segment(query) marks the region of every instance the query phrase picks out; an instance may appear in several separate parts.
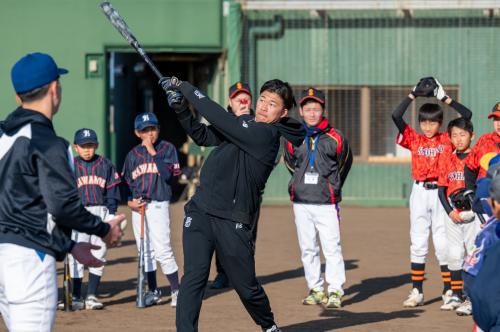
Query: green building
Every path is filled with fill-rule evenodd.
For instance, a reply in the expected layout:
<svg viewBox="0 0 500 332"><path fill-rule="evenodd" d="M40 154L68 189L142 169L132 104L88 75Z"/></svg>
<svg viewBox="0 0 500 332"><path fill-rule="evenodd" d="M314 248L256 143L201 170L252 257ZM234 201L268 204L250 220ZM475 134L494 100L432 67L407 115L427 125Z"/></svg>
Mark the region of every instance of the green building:
<svg viewBox="0 0 500 332"><path fill-rule="evenodd" d="M215 100L225 104L227 88L238 79L248 81L256 94L260 83L277 77L289 82L298 92L311 85L327 91L328 119L348 137L355 155L355 163L342 194L347 203L367 205L406 205L411 184L408 153L395 145L396 130L390 116L392 110L421 77L433 75L439 79L449 94L471 108L477 135L491 130L492 126L485 116L499 99L500 78L496 56L500 50L499 1L441 1L425 2L428 7L423 8L418 0L395 1L389 0L288 1L156 0L113 0L113 5L126 20L131 29L163 73L188 80L207 92ZM163 137L179 147L187 140L156 81L156 77L101 13L98 0L1 0L0 5L0 27L4 43L0 56L0 117L5 117L16 105L10 81L10 68L17 59L28 52L40 51L52 54L59 65L71 71L63 80L63 101L60 113L55 119L56 132L71 141L75 129L90 127L97 131L101 142L100 153L109 156L120 168L127 151L138 142L133 135L133 119L139 112L154 111L160 118ZM265 193L265 203L288 202L287 187L289 175L284 166L278 165L269 181ZM426 100L418 100L407 113L407 122L416 127L416 109ZM456 114L447 108L446 121ZM180 153L181 163L186 164L186 155Z"/></svg>

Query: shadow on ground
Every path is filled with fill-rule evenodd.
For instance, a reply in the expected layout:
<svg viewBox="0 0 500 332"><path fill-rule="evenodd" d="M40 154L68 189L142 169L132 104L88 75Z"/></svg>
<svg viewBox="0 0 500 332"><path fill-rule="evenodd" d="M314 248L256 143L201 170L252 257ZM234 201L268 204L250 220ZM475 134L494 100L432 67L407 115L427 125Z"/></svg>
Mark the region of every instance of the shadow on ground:
<svg viewBox="0 0 500 332"><path fill-rule="evenodd" d="M329 317L326 319L319 319L281 327L283 331L290 332L305 332L309 331L320 332L340 329L348 327L398 319L414 318L419 316L424 311L417 309L394 311L389 313L379 312L361 312L357 313L341 310L325 310L319 315L322 317Z"/></svg>
<svg viewBox="0 0 500 332"><path fill-rule="evenodd" d="M263 276L259 276L256 278L260 281L261 285L265 285L271 283L302 277L304 277L304 272L303 267L301 267L291 270L278 272L270 275ZM207 288L204 298L205 299L233 290L232 286L222 289L214 290L216 289ZM355 260L348 260L344 261L346 270L350 270L358 268L358 260L354 259ZM324 274L325 264L322 264L321 269ZM209 288L211 284L209 281Z"/></svg>

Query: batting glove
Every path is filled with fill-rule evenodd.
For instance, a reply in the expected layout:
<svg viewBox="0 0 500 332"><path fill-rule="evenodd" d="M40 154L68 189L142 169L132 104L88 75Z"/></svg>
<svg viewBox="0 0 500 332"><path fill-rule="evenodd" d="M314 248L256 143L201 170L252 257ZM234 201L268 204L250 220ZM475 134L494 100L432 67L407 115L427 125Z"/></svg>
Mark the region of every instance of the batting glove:
<svg viewBox="0 0 500 332"><path fill-rule="evenodd" d="M187 102L185 98L180 91L177 90L172 88L170 88L166 91L168 104L175 112L180 112L184 111L187 107Z"/></svg>
<svg viewBox="0 0 500 332"><path fill-rule="evenodd" d="M435 90L435 97L439 100L443 101L443 102L447 100L449 97L446 93L444 89L438 80L434 78L435 81L437 85L437 87Z"/></svg>
<svg viewBox="0 0 500 332"><path fill-rule="evenodd" d="M182 82L177 77L173 76L169 77L163 77L159 80L158 84L161 86L164 91L168 93L168 91L169 89L178 87Z"/></svg>

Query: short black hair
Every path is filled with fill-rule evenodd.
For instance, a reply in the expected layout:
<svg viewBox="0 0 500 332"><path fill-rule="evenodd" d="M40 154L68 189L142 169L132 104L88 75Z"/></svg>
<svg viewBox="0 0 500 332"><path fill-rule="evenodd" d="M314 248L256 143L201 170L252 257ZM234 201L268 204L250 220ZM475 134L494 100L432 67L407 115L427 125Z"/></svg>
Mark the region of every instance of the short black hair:
<svg viewBox="0 0 500 332"><path fill-rule="evenodd" d="M283 102L285 109L290 110L296 105L296 102L293 93L293 91L289 84L278 79L274 79L268 81L263 84L260 90L260 95L265 91L275 93L280 96Z"/></svg>
<svg viewBox="0 0 500 332"><path fill-rule="evenodd" d="M32 102L42 99L47 93L49 89L50 83L49 83L42 86L26 92L20 93L18 95L20 99L23 103Z"/></svg>
<svg viewBox="0 0 500 332"><path fill-rule="evenodd" d="M469 120L462 117L461 117L454 119L449 122L447 128L448 133L451 137L451 132L453 127L456 127L465 130L471 134L472 135L474 130L473 127L473 123Z"/></svg>
<svg viewBox="0 0 500 332"><path fill-rule="evenodd" d="M418 121L421 122L425 121L438 122L438 123L442 124L443 120L443 111L441 107L437 104L431 103L426 103L420 107L418 114Z"/></svg>

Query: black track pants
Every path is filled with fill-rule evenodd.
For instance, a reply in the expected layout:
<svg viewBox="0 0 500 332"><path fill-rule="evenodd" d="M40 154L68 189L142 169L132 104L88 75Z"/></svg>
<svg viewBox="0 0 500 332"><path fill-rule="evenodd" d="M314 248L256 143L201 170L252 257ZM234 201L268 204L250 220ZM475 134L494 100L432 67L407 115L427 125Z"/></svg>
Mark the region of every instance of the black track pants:
<svg viewBox="0 0 500 332"><path fill-rule="evenodd" d="M268 328L274 325L274 317L270 307L269 300L262 287L256 278L255 271L254 250L252 230L245 225L208 215L198 208L194 203L190 202L186 207L186 213L183 230L184 272L179 293L176 311L176 326L178 332L191 332L198 331L198 323L201 306L210 270L211 258L216 249L221 264L230 282L238 294L246 309L256 324L264 328Z"/></svg>

